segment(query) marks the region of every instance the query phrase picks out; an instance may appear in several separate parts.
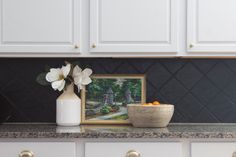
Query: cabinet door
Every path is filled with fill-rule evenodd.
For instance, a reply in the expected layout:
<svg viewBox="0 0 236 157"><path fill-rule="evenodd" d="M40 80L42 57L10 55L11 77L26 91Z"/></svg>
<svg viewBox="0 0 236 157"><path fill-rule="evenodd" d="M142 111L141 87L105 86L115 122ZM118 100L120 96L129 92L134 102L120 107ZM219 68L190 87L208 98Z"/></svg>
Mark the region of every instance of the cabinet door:
<svg viewBox="0 0 236 157"><path fill-rule="evenodd" d="M72 142L0 142L0 151L1 157L32 157L76 157L76 144Z"/></svg>
<svg viewBox="0 0 236 157"><path fill-rule="evenodd" d="M188 16L187 20L188 30L187 34L188 38L188 46L187 50L190 52L200 52L203 54L221 54L219 52L236 52L236 10L235 8L236 4L236 0L188 0Z"/></svg>
<svg viewBox="0 0 236 157"><path fill-rule="evenodd" d="M113 143L109 143L103 142L105 143L86 143L85 146L85 157L95 157L93 156L100 157L133 157L137 156L146 157L183 157L182 148L182 144L177 142L157 142L153 143L149 142L141 142L143 143L131 142ZM135 152L130 154L129 152Z"/></svg>
<svg viewBox="0 0 236 157"><path fill-rule="evenodd" d="M46 52L56 53L69 52L79 52L79 50L75 45L79 46L80 36L80 0L0 0L0 40L0 53L14 52L19 54L23 53Z"/></svg>
<svg viewBox="0 0 236 157"><path fill-rule="evenodd" d="M90 0L90 52L119 52L120 55L123 51L127 54L134 54L126 52L159 52L159 54L175 54L177 50L177 0Z"/></svg>
<svg viewBox="0 0 236 157"><path fill-rule="evenodd" d="M236 143L234 142L201 142L197 143L192 143L191 146L191 157L235 157L236 155Z"/></svg>

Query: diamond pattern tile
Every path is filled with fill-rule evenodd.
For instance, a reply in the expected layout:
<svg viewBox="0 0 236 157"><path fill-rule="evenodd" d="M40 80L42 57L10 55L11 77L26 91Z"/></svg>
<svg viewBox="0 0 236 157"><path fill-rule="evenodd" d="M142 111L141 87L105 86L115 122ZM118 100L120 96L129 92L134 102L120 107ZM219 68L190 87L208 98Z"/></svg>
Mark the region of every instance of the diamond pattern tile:
<svg viewBox="0 0 236 157"><path fill-rule="evenodd" d="M226 86L225 87L223 90L226 95L230 97L233 102L236 103L236 83L234 81L230 81L232 82L228 82L230 83ZM231 80L236 80L236 79L235 75L234 78Z"/></svg>
<svg viewBox="0 0 236 157"><path fill-rule="evenodd" d="M187 60L172 59L165 59L167 60L162 60L162 63L167 69L169 71L173 74L183 67L187 62L185 61Z"/></svg>
<svg viewBox="0 0 236 157"><path fill-rule="evenodd" d="M94 66L92 66L96 68L97 66L97 64L99 64L101 68L105 71L107 72L105 73L114 73L114 71L116 71L123 63L123 61L121 60L113 60L102 59L98 60L94 62Z"/></svg>
<svg viewBox="0 0 236 157"><path fill-rule="evenodd" d="M206 104L215 98L216 95L220 92L217 87L213 86L215 85L213 84L205 77L199 81L194 87L191 91L195 97L196 98L200 100L203 104Z"/></svg>
<svg viewBox="0 0 236 157"><path fill-rule="evenodd" d="M223 122L221 121L215 117L214 113L213 113L207 109L205 108L203 108L193 120L193 123L199 123L197 122L204 123L218 123Z"/></svg>
<svg viewBox="0 0 236 157"><path fill-rule="evenodd" d="M147 79L148 81L152 82L153 85L158 89L160 89L163 85L163 84L167 83L167 82L171 77L171 73L166 70L159 62L157 62L148 69L147 69L146 73Z"/></svg>
<svg viewBox="0 0 236 157"><path fill-rule="evenodd" d="M195 117L199 114L204 107L191 93L188 93L187 95L177 102L175 103L177 104L176 107L177 109L178 107L179 111L187 117L188 117L189 121L190 122L194 122Z"/></svg>
<svg viewBox="0 0 236 157"><path fill-rule="evenodd" d="M133 60L135 59L131 59L127 61L129 62L129 63L134 66L137 70L138 71L141 73L145 73L151 66L157 62L157 60L152 59L154 60L148 59L150 60L137 59Z"/></svg>
<svg viewBox="0 0 236 157"><path fill-rule="evenodd" d="M234 103L229 99L231 98L227 97L224 93L220 93L206 105L209 110L213 113L214 113L218 120L226 122L231 122L236 121L236 117L235 114L236 110L236 106L234 106Z"/></svg>
<svg viewBox="0 0 236 157"><path fill-rule="evenodd" d="M196 60L191 60L192 63L197 67L198 67L199 70L203 73L208 73L211 69L218 61L219 60L207 59L194 59Z"/></svg>
<svg viewBox="0 0 236 157"><path fill-rule="evenodd" d="M188 63L176 74L176 78L187 88L190 89L200 80L203 75L196 67L195 69L195 66L190 63Z"/></svg>
<svg viewBox="0 0 236 157"><path fill-rule="evenodd" d="M222 89L225 88L226 85L232 80L234 75L232 71L222 62L221 62L217 64L216 64L213 69L209 72L208 71L207 77L218 87Z"/></svg>
<svg viewBox="0 0 236 157"><path fill-rule="evenodd" d="M229 67L230 71L231 70L234 72L236 72L236 63L234 59L229 59L227 60L222 61Z"/></svg>
<svg viewBox="0 0 236 157"><path fill-rule="evenodd" d="M166 84L165 85L160 91L163 96L164 94L164 97L169 101L166 103L175 103L184 96L187 92L187 90L179 83L178 82L176 79L173 79L171 80Z"/></svg>
<svg viewBox="0 0 236 157"><path fill-rule="evenodd" d="M131 73L138 74L139 74L139 71L134 68L129 62L124 62L124 63L118 66L117 69L112 73L125 74L131 74L129 73L133 74Z"/></svg>
<svg viewBox="0 0 236 157"><path fill-rule="evenodd" d="M147 100L153 100L151 99L155 100L156 96L155 95L157 91L155 86L153 85L152 84L150 81L146 80L146 93L148 93L147 96Z"/></svg>
<svg viewBox="0 0 236 157"><path fill-rule="evenodd" d="M0 59L0 69L1 73L0 82L0 122L55 122L55 100L59 94L48 87L42 87L35 82L36 75L44 70L45 64L54 67L61 66L65 60L70 61L78 61L83 65L91 67L96 74L146 74L147 80L147 102L158 100L164 103L171 103L175 105L175 113L171 122L194 123L216 123L220 122L231 123L236 123L236 59L150 59L134 58L124 59L88 58L72 59L68 58L64 59L63 58L23 59L5 59Z"/></svg>

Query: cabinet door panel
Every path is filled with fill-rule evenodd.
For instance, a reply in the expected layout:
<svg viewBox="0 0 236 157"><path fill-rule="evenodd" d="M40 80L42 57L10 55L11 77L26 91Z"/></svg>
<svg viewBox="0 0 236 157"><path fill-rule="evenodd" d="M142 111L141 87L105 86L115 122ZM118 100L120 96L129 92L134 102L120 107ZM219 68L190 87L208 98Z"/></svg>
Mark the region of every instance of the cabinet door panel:
<svg viewBox="0 0 236 157"><path fill-rule="evenodd" d="M10 51L15 52L21 51L42 52L47 52L74 51L74 45L79 43L79 16L80 4L79 0L13 0L0 0L1 16L0 15L1 27L1 39L0 52Z"/></svg>
<svg viewBox="0 0 236 157"><path fill-rule="evenodd" d="M19 157L19 153L20 155L22 151L32 152L33 156L36 157L76 157L76 147L75 143L71 142L0 142L0 151L1 157ZM24 155L25 157L30 155Z"/></svg>
<svg viewBox="0 0 236 157"><path fill-rule="evenodd" d="M191 146L191 157L234 157L235 151L236 143L230 142L204 142L200 142L198 143L192 143Z"/></svg>
<svg viewBox="0 0 236 157"><path fill-rule="evenodd" d="M182 147L181 143L173 142L161 142L151 143L146 142L140 143L134 142L128 143L130 142L124 143L108 143L104 142L106 143L86 143L85 146L85 157L95 157L93 156L102 157L125 157L128 151L133 150L133 151L137 151L140 155L142 157L150 157L154 156L163 157L181 157L183 156L182 151Z"/></svg>
<svg viewBox="0 0 236 157"><path fill-rule="evenodd" d="M189 0L188 3L188 52L203 52L207 53L212 52L236 52L236 17L235 19L236 12L235 8L236 2L235 0Z"/></svg>
<svg viewBox="0 0 236 157"><path fill-rule="evenodd" d="M90 17L91 15L90 23L91 27L90 28L90 36L91 52L177 52L177 0L109 0L90 0ZM96 45L96 47L92 47L92 45Z"/></svg>

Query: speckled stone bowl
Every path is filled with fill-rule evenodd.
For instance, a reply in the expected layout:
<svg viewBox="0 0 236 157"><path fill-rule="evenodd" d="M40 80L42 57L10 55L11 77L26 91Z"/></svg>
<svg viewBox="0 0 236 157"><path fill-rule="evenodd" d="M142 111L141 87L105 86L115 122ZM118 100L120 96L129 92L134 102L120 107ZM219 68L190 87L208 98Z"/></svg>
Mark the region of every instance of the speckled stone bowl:
<svg viewBox="0 0 236 157"><path fill-rule="evenodd" d="M128 107L128 113L129 119L133 126L136 127L166 127L169 123L173 115L174 111L174 105L168 104L164 104L152 106L146 106L139 104L129 104Z"/></svg>

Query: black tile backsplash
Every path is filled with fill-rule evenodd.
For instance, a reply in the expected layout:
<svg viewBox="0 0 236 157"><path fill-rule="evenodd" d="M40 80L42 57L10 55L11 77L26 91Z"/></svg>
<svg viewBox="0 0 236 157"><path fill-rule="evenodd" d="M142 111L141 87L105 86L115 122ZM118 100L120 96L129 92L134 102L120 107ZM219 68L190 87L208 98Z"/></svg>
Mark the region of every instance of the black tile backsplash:
<svg viewBox="0 0 236 157"><path fill-rule="evenodd" d="M152 101L157 99L165 103L171 103L175 104L175 113L172 122L184 122L198 123L215 122L236 123L236 59L94 59L90 58L76 59L20 59L0 59L0 122L55 122L55 101L59 94L49 87L44 87L37 84L35 80L37 75L44 70L45 65L52 67L59 67L64 64L64 60L72 61L77 60L83 65L87 65L91 67L96 74L120 74L146 74L147 78L147 101Z"/></svg>

